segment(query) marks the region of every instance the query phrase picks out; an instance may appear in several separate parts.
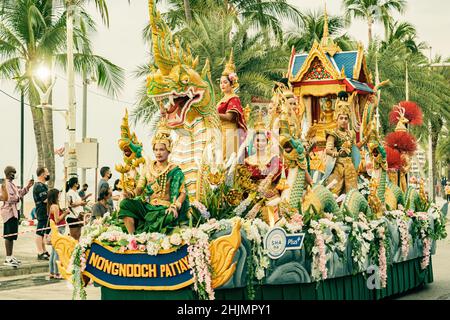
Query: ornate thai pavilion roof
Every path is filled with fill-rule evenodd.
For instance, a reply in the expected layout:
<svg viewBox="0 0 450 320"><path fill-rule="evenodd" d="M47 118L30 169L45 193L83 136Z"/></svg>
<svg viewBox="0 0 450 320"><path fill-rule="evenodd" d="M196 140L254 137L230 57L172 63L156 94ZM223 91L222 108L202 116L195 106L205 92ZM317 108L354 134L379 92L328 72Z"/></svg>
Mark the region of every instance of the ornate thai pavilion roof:
<svg viewBox="0 0 450 320"><path fill-rule="evenodd" d="M316 40L308 53L296 53L294 48L291 55L289 69L289 81L295 85L300 83L318 81L344 81L351 89L373 93L373 88L371 75L367 67L363 46L359 43L357 51L342 51L329 35L328 30L328 16L325 8L324 33L320 43Z"/></svg>

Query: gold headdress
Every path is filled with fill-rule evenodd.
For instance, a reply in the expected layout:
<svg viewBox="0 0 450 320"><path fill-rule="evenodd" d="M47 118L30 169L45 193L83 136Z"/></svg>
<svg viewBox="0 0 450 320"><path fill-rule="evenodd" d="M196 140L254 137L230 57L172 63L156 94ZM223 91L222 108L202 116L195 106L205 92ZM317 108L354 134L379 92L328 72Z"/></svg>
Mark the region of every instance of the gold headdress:
<svg viewBox="0 0 450 320"><path fill-rule="evenodd" d="M334 120L338 120L337 119L340 114L345 114L349 116L349 120L351 116L350 103L348 100L348 94L344 91L342 91L338 93L338 97L339 99L336 104L335 109L334 116Z"/></svg>
<svg viewBox="0 0 450 320"><path fill-rule="evenodd" d="M162 119L159 124L156 133L153 138L152 143L153 148L157 143L159 143L164 144L169 152L173 151L172 150L172 140L170 136L171 131L169 127L168 127L165 119Z"/></svg>
<svg viewBox="0 0 450 320"><path fill-rule="evenodd" d="M262 110L259 110L258 113L258 115L254 125L254 128L255 132L264 132L268 131L266 126L263 120L263 117Z"/></svg>
<svg viewBox="0 0 450 320"><path fill-rule="evenodd" d="M236 67L234 63L233 54L233 49L231 49L230 56L228 61L222 73L222 76L226 76L231 83L232 88L236 90L239 86L238 79L238 77L236 73Z"/></svg>

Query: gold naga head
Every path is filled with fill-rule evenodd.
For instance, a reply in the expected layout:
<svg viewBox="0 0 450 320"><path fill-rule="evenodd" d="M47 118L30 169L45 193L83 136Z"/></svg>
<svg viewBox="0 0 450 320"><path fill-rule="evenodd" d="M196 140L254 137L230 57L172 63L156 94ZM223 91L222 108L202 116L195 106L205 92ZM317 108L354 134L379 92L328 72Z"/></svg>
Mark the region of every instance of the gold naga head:
<svg viewBox="0 0 450 320"><path fill-rule="evenodd" d="M149 0L150 23L152 40L152 48L154 60L154 64L150 67L151 73L147 79L147 94L157 102L163 102L163 113L167 121L167 126L171 128L181 127L187 121L193 121L200 113L205 114L210 106L212 98L209 62L206 59L204 68L200 74L195 70L199 61L198 57L193 58L190 48L186 45L186 49L183 49L178 39L173 39L170 29L161 17L160 13L156 9L155 0Z"/></svg>

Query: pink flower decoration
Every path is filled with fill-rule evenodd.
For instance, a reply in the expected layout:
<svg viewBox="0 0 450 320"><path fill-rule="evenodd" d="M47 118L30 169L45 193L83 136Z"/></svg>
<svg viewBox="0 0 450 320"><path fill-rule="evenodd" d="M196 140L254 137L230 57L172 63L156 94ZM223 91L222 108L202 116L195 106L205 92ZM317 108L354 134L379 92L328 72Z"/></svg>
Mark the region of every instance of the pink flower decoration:
<svg viewBox="0 0 450 320"><path fill-rule="evenodd" d="M237 76L236 73L230 73L228 76L229 80L233 81L237 80Z"/></svg>
<svg viewBox="0 0 450 320"><path fill-rule="evenodd" d="M414 211L410 209L407 211L407 215L410 217L413 217L414 215Z"/></svg>
<svg viewBox="0 0 450 320"><path fill-rule="evenodd" d="M128 247L129 250L137 250L138 248L137 242L136 239L133 238L129 243L127 247Z"/></svg>

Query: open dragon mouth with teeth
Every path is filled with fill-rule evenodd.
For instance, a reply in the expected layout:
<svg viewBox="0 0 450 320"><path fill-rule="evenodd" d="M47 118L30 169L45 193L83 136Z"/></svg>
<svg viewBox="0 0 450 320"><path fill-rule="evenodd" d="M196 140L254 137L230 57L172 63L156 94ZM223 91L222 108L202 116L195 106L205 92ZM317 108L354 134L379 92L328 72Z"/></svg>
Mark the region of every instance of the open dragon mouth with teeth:
<svg viewBox="0 0 450 320"><path fill-rule="evenodd" d="M158 102L162 101L165 112L166 112L167 124L170 127L177 127L181 125L185 122L186 116L192 105L200 101L203 95L203 90L196 91L195 92L193 88L189 88L186 92L177 92L173 91L169 93L153 96L154 99Z"/></svg>

